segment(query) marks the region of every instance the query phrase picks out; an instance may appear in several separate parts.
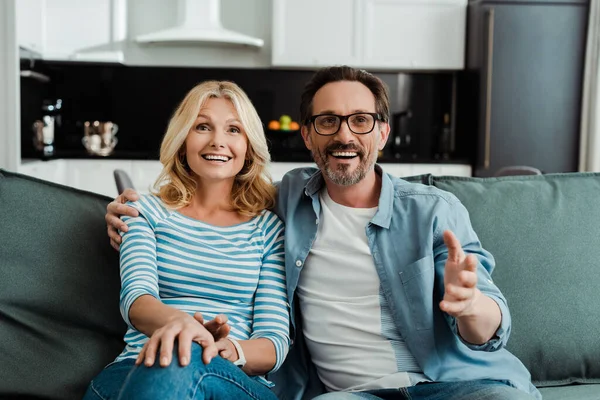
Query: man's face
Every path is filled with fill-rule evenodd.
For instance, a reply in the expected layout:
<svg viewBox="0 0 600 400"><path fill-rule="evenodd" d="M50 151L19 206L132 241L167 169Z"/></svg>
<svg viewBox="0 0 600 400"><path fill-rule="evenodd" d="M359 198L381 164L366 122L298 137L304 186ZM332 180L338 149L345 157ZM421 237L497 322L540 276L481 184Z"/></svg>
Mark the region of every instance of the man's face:
<svg viewBox="0 0 600 400"><path fill-rule="evenodd" d="M353 185L361 181L373 167L376 161L379 150L383 149L389 134L389 124L381 122L376 122L372 131L366 134L356 134L351 131L346 121L341 121L341 126L336 134L329 136L319 135L315 130L314 124L302 127L302 133L306 146L311 152L316 163L325 176L335 184L343 186ZM371 91L362 83L354 81L339 81L326 84L317 91L313 99L313 106L312 115L333 114L344 116L356 113L376 113L375 98Z"/></svg>

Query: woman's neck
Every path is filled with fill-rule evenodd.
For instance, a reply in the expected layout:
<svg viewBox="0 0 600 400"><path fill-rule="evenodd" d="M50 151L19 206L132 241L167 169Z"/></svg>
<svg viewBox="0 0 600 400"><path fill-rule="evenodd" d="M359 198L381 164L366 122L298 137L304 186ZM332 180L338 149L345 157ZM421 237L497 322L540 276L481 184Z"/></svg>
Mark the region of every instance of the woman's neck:
<svg viewBox="0 0 600 400"><path fill-rule="evenodd" d="M240 214L232 208L231 195L233 185L233 181L223 181L215 183L198 182L197 188L193 197L188 205L178 211L187 216L213 225L222 226L229 226L241 223L251 219Z"/></svg>

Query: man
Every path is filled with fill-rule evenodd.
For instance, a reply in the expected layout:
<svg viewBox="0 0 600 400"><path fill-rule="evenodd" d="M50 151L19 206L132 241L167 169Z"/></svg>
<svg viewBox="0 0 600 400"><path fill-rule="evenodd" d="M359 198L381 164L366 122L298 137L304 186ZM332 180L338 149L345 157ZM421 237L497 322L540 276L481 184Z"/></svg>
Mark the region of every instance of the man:
<svg viewBox="0 0 600 400"><path fill-rule="evenodd" d="M321 69L306 85L301 101L302 136L318 167L294 170L286 174L279 186L277 212L286 224L286 276L295 336L294 343L285 363L277 373L268 377L276 383L275 391L281 399L310 399L326 391L319 399L484 399L507 400L541 398L520 361L504 348L510 332L510 314L503 296L489 276L495 266L493 258L481 245L471 226L467 211L455 196L435 188L407 182L384 173L375 162L389 135L389 101L386 87L378 78L364 71L344 66ZM114 228L121 226L116 214L123 214L123 195L108 206L107 220L112 241L120 239Z"/></svg>

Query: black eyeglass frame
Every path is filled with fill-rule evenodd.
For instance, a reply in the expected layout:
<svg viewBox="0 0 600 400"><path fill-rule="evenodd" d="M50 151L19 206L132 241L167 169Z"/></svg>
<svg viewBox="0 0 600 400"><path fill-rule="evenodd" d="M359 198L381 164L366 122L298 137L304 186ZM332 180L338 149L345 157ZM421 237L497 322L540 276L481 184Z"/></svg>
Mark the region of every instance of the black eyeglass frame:
<svg viewBox="0 0 600 400"><path fill-rule="evenodd" d="M358 112L350 114L344 116L330 113L325 113L312 116L306 120L305 125L312 124L313 127L316 133L322 136L332 136L338 133L341 128L343 122L345 121L349 129L353 134L358 135L363 135L371 133L374 129L377 122L383 120L382 116L378 113L364 112ZM373 117L373 125L371 129L366 132L361 132L359 133L352 130L348 121L350 117L354 116L356 115L369 115ZM339 118L340 122L336 131L332 133L328 134L323 134L319 132L317 128L315 123L316 119L323 116L330 116Z"/></svg>

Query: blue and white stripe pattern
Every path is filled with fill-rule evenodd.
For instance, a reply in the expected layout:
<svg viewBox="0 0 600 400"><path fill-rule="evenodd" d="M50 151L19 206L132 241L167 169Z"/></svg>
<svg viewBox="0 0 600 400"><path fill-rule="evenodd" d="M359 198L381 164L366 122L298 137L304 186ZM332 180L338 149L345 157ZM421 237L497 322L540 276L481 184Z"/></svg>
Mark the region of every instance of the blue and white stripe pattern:
<svg viewBox="0 0 600 400"><path fill-rule="evenodd" d="M277 360L272 372L279 368L286 356L289 348L289 307L286 294L284 258L284 230L282 221L272 212L264 211L250 221L227 227L214 226L186 216L176 211L167 209L157 196L144 195L136 202L128 203L139 211L140 217L122 217L130 229L124 234L120 252L121 290L120 306L122 315L129 328L125 336L126 347L116 361L128 358L136 358L148 338L134 328L129 319L129 310L134 301L142 295L152 295L165 304L191 314L200 311L206 321L221 313L227 315L231 329L230 336L239 340L266 338L274 343Z"/></svg>

